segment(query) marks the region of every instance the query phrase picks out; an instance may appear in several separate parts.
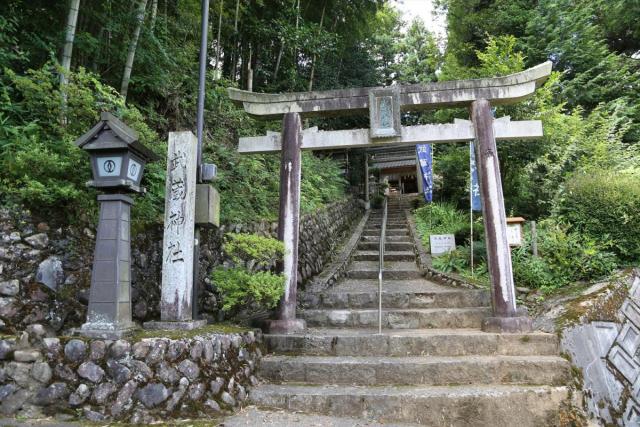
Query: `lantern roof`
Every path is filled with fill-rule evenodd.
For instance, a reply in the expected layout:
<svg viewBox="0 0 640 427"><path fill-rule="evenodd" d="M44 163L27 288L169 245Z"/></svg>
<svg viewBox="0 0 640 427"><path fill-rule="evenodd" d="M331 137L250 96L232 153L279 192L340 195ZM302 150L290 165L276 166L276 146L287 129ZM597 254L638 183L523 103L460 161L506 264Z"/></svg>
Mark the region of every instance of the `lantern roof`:
<svg viewBox="0 0 640 427"><path fill-rule="evenodd" d="M160 159L157 155L138 141L138 133L129 127L109 112L101 112L100 121L90 130L75 141L75 144L80 148L89 151L116 149L127 149L141 157L147 162Z"/></svg>

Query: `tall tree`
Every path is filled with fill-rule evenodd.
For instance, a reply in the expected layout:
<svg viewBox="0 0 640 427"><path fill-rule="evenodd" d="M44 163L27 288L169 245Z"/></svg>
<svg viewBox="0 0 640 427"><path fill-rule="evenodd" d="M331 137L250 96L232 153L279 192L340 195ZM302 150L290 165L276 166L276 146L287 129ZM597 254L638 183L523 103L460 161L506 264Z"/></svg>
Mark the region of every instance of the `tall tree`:
<svg viewBox="0 0 640 427"><path fill-rule="evenodd" d="M132 38L130 42L126 61L121 86L120 93L126 101L128 90L128 88L137 47L140 34L144 21L145 13L148 0L139 0L136 16L136 26Z"/></svg>
<svg viewBox="0 0 640 427"><path fill-rule="evenodd" d="M312 91L313 87L313 83L315 72L317 56L317 52L313 53L312 63L309 81L308 87L308 91ZM322 31L325 15L327 3L327 0L325 0L322 11L318 32L319 33Z"/></svg>
<svg viewBox="0 0 640 427"><path fill-rule="evenodd" d="M65 34L65 41L63 51L61 64L62 70L60 77L61 91L63 108L62 109L62 122L66 122L65 109L66 111L67 94L66 90L67 80L67 75L70 70L71 66L72 55L77 22L80 4L80 0L71 0L67 18L67 22Z"/></svg>

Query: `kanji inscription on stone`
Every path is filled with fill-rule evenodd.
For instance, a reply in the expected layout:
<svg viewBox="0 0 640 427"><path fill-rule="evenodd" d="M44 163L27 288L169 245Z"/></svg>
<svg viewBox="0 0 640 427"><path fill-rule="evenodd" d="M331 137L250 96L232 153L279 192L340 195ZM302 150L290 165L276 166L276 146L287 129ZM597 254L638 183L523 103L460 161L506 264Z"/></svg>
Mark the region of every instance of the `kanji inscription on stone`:
<svg viewBox="0 0 640 427"><path fill-rule="evenodd" d="M192 319L192 304L195 210L197 147L197 140L191 132L170 132L168 150L165 200L165 212L163 250L161 315L162 321L184 321Z"/></svg>

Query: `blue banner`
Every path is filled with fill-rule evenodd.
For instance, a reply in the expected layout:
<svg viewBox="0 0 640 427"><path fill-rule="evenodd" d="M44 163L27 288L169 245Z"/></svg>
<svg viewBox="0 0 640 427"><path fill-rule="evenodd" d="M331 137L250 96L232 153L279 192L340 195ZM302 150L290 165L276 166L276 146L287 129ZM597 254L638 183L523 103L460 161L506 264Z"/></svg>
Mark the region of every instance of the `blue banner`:
<svg viewBox="0 0 640 427"><path fill-rule="evenodd" d="M470 173L471 177L470 188L470 193L471 209L474 211L481 211L482 207L479 184L478 175L476 164L476 160L474 144L473 142L470 142Z"/></svg>
<svg viewBox="0 0 640 427"><path fill-rule="evenodd" d="M426 202L432 202L433 192L433 173L432 169L433 161L431 144L418 144L416 147L417 155L421 173L421 177L423 185L423 194Z"/></svg>

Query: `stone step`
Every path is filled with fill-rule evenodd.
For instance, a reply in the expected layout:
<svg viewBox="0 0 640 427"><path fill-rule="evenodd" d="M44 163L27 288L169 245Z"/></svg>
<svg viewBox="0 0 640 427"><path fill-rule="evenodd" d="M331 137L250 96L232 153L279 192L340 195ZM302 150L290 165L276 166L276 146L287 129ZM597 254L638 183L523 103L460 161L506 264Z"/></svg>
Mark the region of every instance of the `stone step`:
<svg viewBox="0 0 640 427"><path fill-rule="evenodd" d="M379 336L376 329L352 329L311 328L296 334L265 334L264 339L270 353L328 356L421 356L509 355L514 356L541 355L557 355L559 347L558 338L555 334L536 332L524 334L503 334L483 332L479 329L408 329L384 330Z"/></svg>
<svg viewBox="0 0 640 427"><path fill-rule="evenodd" d="M409 234L408 229L389 229L389 227L386 231L386 235L389 236L409 236ZM380 229L367 229L369 230L364 230L362 236L380 236Z"/></svg>
<svg viewBox="0 0 640 427"><path fill-rule="evenodd" d="M384 259L387 261L415 261L416 257L415 253L412 251L385 251ZM379 260L379 251L358 251L353 255L353 260L358 261L375 261Z"/></svg>
<svg viewBox="0 0 640 427"><path fill-rule="evenodd" d="M568 387L486 385L476 386L457 386L365 387L343 386L281 385L268 384L255 387L250 394L251 401L260 406L345 417L354 417L388 423L405 422L431 426L479 427L502 426L534 427L558 425L559 410L562 403L569 395Z"/></svg>
<svg viewBox="0 0 640 427"><path fill-rule="evenodd" d="M390 308L454 308L485 307L491 304L489 291L479 290L433 289L423 284L430 282L415 280L413 281L391 281L383 282L382 291L382 301L383 307ZM305 298L308 308L355 309L370 308L378 308L378 281L357 281L349 280L327 291L316 293L306 293Z"/></svg>
<svg viewBox="0 0 640 427"><path fill-rule="evenodd" d="M412 242L393 242L385 241L385 250L394 251L413 251L414 246ZM379 250L379 242L359 241L357 248L360 250Z"/></svg>
<svg viewBox="0 0 640 427"><path fill-rule="evenodd" d="M452 328L479 328L483 319L491 315L490 307L471 307L467 308L443 308L421 309L404 309L382 308L382 327L386 329ZM358 327L373 328L378 326L378 311L374 309L352 309L348 310L326 309L305 309L302 313L302 317L306 320L309 326L332 327Z"/></svg>
<svg viewBox="0 0 640 427"><path fill-rule="evenodd" d="M387 225L387 229L394 228L408 228L408 223L405 221L395 221L389 222L388 220ZM381 221L369 221L365 224L367 228L375 228L380 229L382 224Z"/></svg>
<svg viewBox="0 0 640 427"><path fill-rule="evenodd" d="M386 235L385 242L388 243L404 243L413 244L413 241L410 236ZM380 240L380 234L372 236L362 236L360 242L367 242L367 243L371 242L378 243Z"/></svg>
<svg viewBox="0 0 640 427"><path fill-rule="evenodd" d="M474 384L549 385L562 385L571 379L570 368L568 361L558 356L477 356L445 357L419 356L397 357L361 356L357 357L333 356L302 356L270 355L261 359L259 372L260 376L270 382L285 383L371 385L429 385L434 386Z"/></svg>
<svg viewBox="0 0 640 427"><path fill-rule="evenodd" d="M385 261L383 276L384 280L420 279L422 276L415 262L399 261ZM347 274L350 279L377 279L378 275L379 265L377 261L354 261L349 266L349 270ZM385 248L391 251L398 250L397 248ZM375 248L370 250L377 250L377 244Z"/></svg>
<svg viewBox="0 0 640 427"><path fill-rule="evenodd" d="M408 227L396 227L392 228L387 228L386 230L386 234L388 235L392 235L396 233L402 233L402 235L408 235L409 231ZM377 227L373 228L368 227L363 230L363 235L369 235L368 233L379 236L381 232L381 228Z"/></svg>

